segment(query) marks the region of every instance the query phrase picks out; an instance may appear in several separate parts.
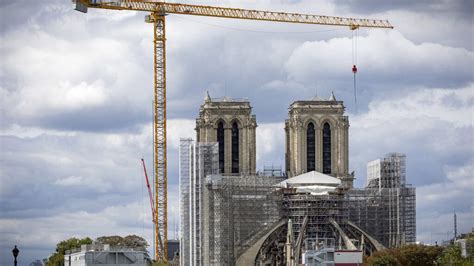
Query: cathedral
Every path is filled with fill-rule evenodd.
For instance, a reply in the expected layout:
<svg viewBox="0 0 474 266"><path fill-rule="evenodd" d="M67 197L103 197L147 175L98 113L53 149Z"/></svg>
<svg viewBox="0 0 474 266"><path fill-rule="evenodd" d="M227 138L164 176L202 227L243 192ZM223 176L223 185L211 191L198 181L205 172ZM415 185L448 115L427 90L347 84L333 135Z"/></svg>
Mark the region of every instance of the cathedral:
<svg viewBox="0 0 474 266"><path fill-rule="evenodd" d="M343 102L336 99L333 93L326 100L317 96L310 99L295 101L289 105L288 117L281 129L285 134L285 172L278 176L265 174L256 170L256 138L257 122L250 103L247 99L213 98L207 93L196 120L196 138L180 139L180 265L332 265L345 256L353 257L362 264L362 256L389 247L393 247L416 242L416 197L414 188L405 183L405 157L401 154L393 154L382 160L377 160L371 163L368 185L364 189L353 188L354 173L349 173L349 120Z"/></svg>
<svg viewBox="0 0 474 266"><path fill-rule="evenodd" d="M351 188L353 176L349 175L348 144L348 134L349 124L348 117L344 115L345 108L342 101L337 101L333 93L327 100L316 96L308 100L293 102L289 107L288 118L285 122L286 148L285 160L287 177L292 177L308 172L315 171L333 176L347 182L347 186ZM207 92L204 102L201 106L196 121L196 142L217 142L219 146L219 173L226 175L256 174L256 116L252 114L252 108L248 100L233 99L225 97L221 99L212 99Z"/></svg>

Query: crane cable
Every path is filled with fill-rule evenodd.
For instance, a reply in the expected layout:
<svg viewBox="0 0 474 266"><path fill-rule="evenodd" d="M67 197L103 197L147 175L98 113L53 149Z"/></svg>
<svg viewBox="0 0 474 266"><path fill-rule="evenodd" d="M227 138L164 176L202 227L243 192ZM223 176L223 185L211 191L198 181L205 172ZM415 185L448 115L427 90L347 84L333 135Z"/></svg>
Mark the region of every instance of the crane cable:
<svg viewBox="0 0 474 266"><path fill-rule="evenodd" d="M357 68L357 32L358 34L357 29L353 29L355 30L352 30L352 61L353 65L352 69L353 75L353 80L354 96L355 104L356 114L358 113L357 94L356 78ZM355 35L354 33L355 31Z"/></svg>

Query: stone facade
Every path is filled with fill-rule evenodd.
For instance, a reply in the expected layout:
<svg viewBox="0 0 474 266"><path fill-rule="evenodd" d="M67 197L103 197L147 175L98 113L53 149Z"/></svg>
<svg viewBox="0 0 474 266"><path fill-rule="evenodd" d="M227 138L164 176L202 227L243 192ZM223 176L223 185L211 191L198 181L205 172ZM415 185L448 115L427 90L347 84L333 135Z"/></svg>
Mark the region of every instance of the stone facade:
<svg viewBox="0 0 474 266"><path fill-rule="evenodd" d="M353 176L349 174L348 169L349 164L348 157L349 150L348 135L349 124L348 117L344 115L345 108L342 101L337 101L333 93L327 101L316 96L308 101L296 101L291 104L289 108L289 117L285 122L286 144L286 172L289 177L296 176L313 170L319 172L327 174L342 179L348 187L352 187L352 182ZM314 138L313 143L309 145L308 141L312 138L314 133ZM314 148L313 152L309 151L307 147Z"/></svg>
<svg viewBox="0 0 474 266"><path fill-rule="evenodd" d="M213 99L207 94L204 103L200 106L199 116L196 121L197 142L216 142L220 143L219 147L224 149L219 154L220 165L219 169L221 174L254 174L256 171L256 129L257 125L255 115L251 114L252 108L248 100L243 100L231 99L226 97L222 99ZM233 147L238 150L238 159L233 157ZM238 135L238 144L233 142Z"/></svg>

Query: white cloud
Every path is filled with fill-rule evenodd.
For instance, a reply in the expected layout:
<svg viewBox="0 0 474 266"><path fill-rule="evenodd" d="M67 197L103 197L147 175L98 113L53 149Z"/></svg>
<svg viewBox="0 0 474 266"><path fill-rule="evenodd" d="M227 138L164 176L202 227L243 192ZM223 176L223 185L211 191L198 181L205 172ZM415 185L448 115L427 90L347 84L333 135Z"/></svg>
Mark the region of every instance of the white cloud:
<svg viewBox="0 0 474 266"><path fill-rule="evenodd" d="M365 162L377 158L388 152L394 151L407 153L407 160L408 182L412 182L418 185L433 182L439 182L443 176L443 167L461 164L469 160L473 153L472 147L473 109L472 103L473 99L472 85L463 88L455 89L418 89L401 97L370 102L368 112L351 117L350 137L351 141L351 164L359 178L365 176Z"/></svg>
<svg viewBox="0 0 474 266"><path fill-rule="evenodd" d="M119 113L147 113L149 105L140 104L149 100L152 92L151 85L153 69L142 63L140 58L151 55L152 49L145 50L133 44L138 41L128 39L130 34L142 34L142 24L136 23L133 27L127 26L127 34L121 34L121 41L113 37L124 29L116 26L107 31L102 31L107 23L127 23L121 20L112 22L95 17L88 23L98 26L93 29L85 27L85 17L79 16L70 9L62 10L58 15L57 10L45 4L38 12L42 14L35 16L28 22L16 30L2 34L0 48L2 59L0 94L2 106L2 114L5 124L14 123L30 126L57 127L66 124L63 120L70 121L71 125L87 125L83 122L74 123L73 121L81 121L90 111L100 115L83 119L97 124L96 120L105 116L104 120L114 115L125 116ZM55 19L46 20L41 16L45 14L56 15ZM150 88L142 93L135 93L142 88ZM124 61L124 54L133 59ZM138 121L131 121L132 125Z"/></svg>
<svg viewBox="0 0 474 266"><path fill-rule="evenodd" d="M79 176L70 176L63 179L57 179L54 183L54 184L62 186L76 186L81 184L84 180L85 179Z"/></svg>
<svg viewBox="0 0 474 266"><path fill-rule="evenodd" d="M406 38L399 32L395 30L390 31L374 30L368 32L367 36L358 36L357 41L357 53L358 77L372 86L376 85L381 89L391 89L408 85L415 85L423 83L427 85L435 85L433 84L452 86L452 84L463 85L472 80L472 69L474 58L474 53L463 48L453 48L434 43L426 43L416 44ZM296 49L285 64L289 76L297 81L313 82L319 79L329 80L346 78L350 80L352 64L352 39L346 37L327 40L306 42ZM386 83L389 81L394 83L390 85L384 84L384 87L380 87L380 83Z"/></svg>
<svg viewBox="0 0 474 266"><path fill-rule="evenodd" d="M140 158L145 158L149 169L152 165L151 111L153 72L152 26L143 22L143 13L91 10L86 15L73 11L70 5L59 0L45 2L17 1L1 4L3 25L0 40L0 147L0 205L2 213L0 221L0 243L16 243L40 257L50 253L58 241L69 237L135 233L150 237L152 232ZM396 27L394 31L375 30L361 31L358 44L358 74L360 114L350 116L351 166L361 180L365 174L365 163L390 151L407 152L408 180L419 187L418 225L431 224L435 217L443 229L450 226L452 205L459 207L459 219L463 230L472 226L472 199L467 188L472 187L473 129L473 61L471 23L451 12L437 13L389 9L385 12L368 16L389 19ZM168 119L169 217L177 217L177 150L180 137L195 137L194 121L205 90L209 89L212 96L249 97L257 117L257 146L258 168L274 163L284 165L284 138L283 123L288 105L294 100L308 98L316 93L328 96L331 89L352 111L351 39L349 29L304 25L252 22L169 15L168 20ZM367 17L363 14L345 12L335 1L253 1L227 0L218 5L296 12ZM420 238L426 240L428 231L418 227ZM205 0L198 3L215 5L215 1Z"/></svg>
<svg viewBox="0 0 474 266"><path fill-rule="evenodd" d="M65 187L70 187L73 189L77 189L83 187L89 190L97 191L99 193L110 192L113 186L110 180L104 180L100 177L94 176L87 177L77 176L68 176L68 177L56 179L53 183L55 185Z"/></svg>
<svg viewBox="0 0 474 266"><path fill-rule="evenodd" d="M444 172L447 178L444 182L426 185L419 187L417 192L418 198L418 207L422 209L436 210L441 211L443 203L450 202L454 203L461 198L465 199L467 202L450 205L454 211L459 208L463 211L467 210L462 206L466 204L472 208L474 207L474 198L472 195L472 188L474 188L474 157L465 164L459 167L447 166L444 167Z"/></svg>
<svg viewBox="0 0 474 266"><path fill-rule="evenodd" d="M32 138L37 137L43 134L51 135L56 136L73 136L77 133L73 131L68 131L54 130L35 127L24 127L17 124L13 124L8 127L4 128L0 128L0 136L14 136L20 138Z"/></svg>
<svg viewBox="0 0 474 266"><path fill-rule="evenodd" d="M2 234L0 243L18 243L19 247L26 246L44 247L45 245L49 247L52 254L56 244L65 239L72 237L88 237L95 238L104 235L121 235L136 234L145 237L150 244L153 242L150 240L151 232L151 214L149 210L142 207L146 202L144 198L127 204L120 204L109 206L98 212L94 212L67 210L60 214L52 216L22 219L12 219L4 218L0 219L2 226L2 231L7 234Z"/></svg>
<svg viewBox="0 0 474 266"><path fill-rule="evenodd" d="M167 136L168 143L168 147L174 149L178 149L180 144L180 138L187 138L192 137L190 138L196 139L196 133L194 129L195 127L195 120L187 119L170 119L167 124L168 126L168 138Z"/></svg>
<svg viewBox="0 0 474 266"><path fill-rule="evenodd" d="M257 164L258 170L263 170L263 167L272 165L279 166L284 170L285 139L284 127L284 123L268 123L264 124L259 124L256 131L257 155Z"/></svg>
<svg viewBox="0 0 474 266"><path fill-rule="evenodd" d="M473 116L473 88L471 84L465 87L453 89L419 89L398 98L382 99L370 102L368 112L350 117L350 158L351 168L355 170L358 178L357 185L362 186L365 182L365 166L368 161L378 158L389 152L401 152L407 154L407 182L415 184L417 188L417 208L418 240L432 243L453 236L446 233L452 226L452 214L455 210L458 214L459 232L469 231L473 226L472 222L474 202L472 195L472 189L474 185L473 169L474 161L474 141L472 135L474 123ZM426 226L435 223L436 227Z"/></svg>

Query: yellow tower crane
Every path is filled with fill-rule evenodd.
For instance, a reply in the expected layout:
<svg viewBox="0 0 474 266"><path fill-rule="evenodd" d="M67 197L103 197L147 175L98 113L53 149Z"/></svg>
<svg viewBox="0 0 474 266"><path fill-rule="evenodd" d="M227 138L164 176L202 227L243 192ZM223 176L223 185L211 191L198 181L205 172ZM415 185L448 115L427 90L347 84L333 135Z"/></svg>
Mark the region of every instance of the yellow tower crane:
<svg viewBox="0 0 474 266"><path fill-rule="evenodd" d="M154 25L154 128L154 165L155 175L154 192L155 208L154 219L155 233L154 237L155 251L155 257L157 261L167 261L167 159L166 120L166 52L165 15L170 14L176 14L202 16L238 19L293 23L341 26L346 26L353 30L363 27L374 28L385 28L392 29L393 27L387 20L363 19L329 16L254 10L209 6L174 3L167 3L162 0L74 0L77 10L86 14L88 8L95 8L117 10L129 10L151 12L145 17L145 21Z"/></svg>

